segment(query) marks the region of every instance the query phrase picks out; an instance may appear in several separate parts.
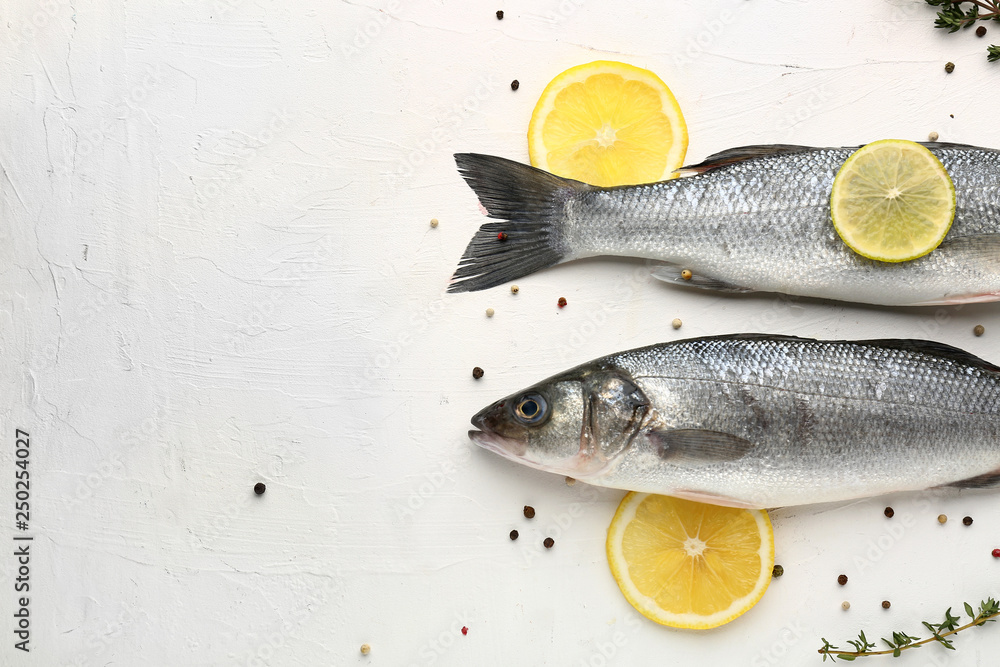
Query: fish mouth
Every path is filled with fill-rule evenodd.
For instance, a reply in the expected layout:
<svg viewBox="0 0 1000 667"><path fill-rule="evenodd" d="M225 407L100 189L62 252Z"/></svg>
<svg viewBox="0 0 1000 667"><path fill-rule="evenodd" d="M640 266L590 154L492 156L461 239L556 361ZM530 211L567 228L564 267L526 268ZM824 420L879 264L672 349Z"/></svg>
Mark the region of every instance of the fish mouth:
<svg viewBox="0 0 1000 667"><path fill-rule="evenodd" d="M470 430L468 433L470 439L477 445L511 460L523 462L527 447L526 443L516 439L508 438L492 432L476 430Z"/></svg>
<svg viewBox="0 0 1000 667"><path fill-rule="evenodd" d="M479 430L469 430L469 437L477 445L511 460L524 463L524 457L527 451L527 441L523 439L513 438L502 435L498 432L497 426L503 423L500 414L504 402L499 402L485 408L475 415L470 422Z"/></svg>

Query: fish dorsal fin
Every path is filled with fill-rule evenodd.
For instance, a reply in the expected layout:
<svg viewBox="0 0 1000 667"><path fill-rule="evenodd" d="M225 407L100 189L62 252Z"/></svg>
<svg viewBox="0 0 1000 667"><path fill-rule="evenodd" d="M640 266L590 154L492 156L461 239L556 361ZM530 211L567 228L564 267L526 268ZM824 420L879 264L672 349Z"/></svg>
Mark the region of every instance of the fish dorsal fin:
<svg viewBox="0 0 1000 667"><path fill-rule="evenodd" d="M701 339L706 341L715 340L759 340L813 343L818 342L852 344L917 352L940 358L949 360L984 370L1000 373L1000 367L959 348L938 342L920 339L881 339L859 340L828 340L820 341L816 339L793 336L756 333L739 333L708 337Z"/></svg>
<svg viewBox="0 0 1000 667"><path fill-rule="evenodd" d="M967 144L944 142L917 142L929 149L951 149L955 150L958 149L962 150L971 149L979 151L986 150L992 150L990 149L985 149Z"/></svg>
<svg viewBox="0 0 1000 667"><path fill-rule="evenodd" d="M717 168L755 158L768 156L797 153L816 149L810 146L776 144L772 145L755 145L732 148L711 155L702 162L694 165L686 165L676 171L699 174Z"/></svg>
<svg viewBox="0 0 1000 667"><path fill-rule="evenodd" d="M938 342L916 339L877 339L857 341L857 343L865 345L924 353L938 358L945 359L991 372L1000 372L999 367L962 349Z"/></svg>
<svg viewBox="0 0 1000 667"><path fill-rule="evenodd" d="M692 165L686 165L678 169L677 172L689 174L700 174L724 166L760 157L790 154L820 149L811 146L779 144L753 145L731 148L711 155L700 163ZM975 150L984 150L972 145L943 142L919 142L928 149ZM850 147L852 151L861 147Z"/></svg>
<svg viewBox="0 0 1000 667"><path fill-rule="evenodd" d="M933 341L918 339L881 339L859 340L821 340L794 336L757 333L736 333L692 339L677 340L670 344L688 343L694 341L707 342L729 340L740 340L751 341L755 340L805 343L844 344L883 348L921 353L991 372L1000 373L1000 367L957 347Z"/></svg>

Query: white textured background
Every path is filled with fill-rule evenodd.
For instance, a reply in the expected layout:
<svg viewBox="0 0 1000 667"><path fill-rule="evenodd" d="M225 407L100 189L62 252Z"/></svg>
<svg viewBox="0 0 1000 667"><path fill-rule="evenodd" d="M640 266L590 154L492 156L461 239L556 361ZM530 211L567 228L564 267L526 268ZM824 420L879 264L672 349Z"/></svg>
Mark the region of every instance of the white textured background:
<svg viewBox="0 0 1000 667"><path fill-rule="evenodd" d="M516 298L504 287L476 294L445 295L447 280L481 217L450 156L458 150L492 153L526 161L527 119L544 85L565 68L595 59L619 59L654 70L674 89L690 125L689 163L721 149L751 143L854 145L885 137L954 141L999 147L1000 66L985 62L985 40L933 30L934 11L918 0L664 2L391 0L349 2L10 0L0 10L0 518L0 538L12 544L14 430L26 429L32 436L32 653L13 651L13 556L0 557L0 665L506 665L819 664L820 636L842 641L864 626L872 637L919 627L952 606L1000 593L997 494L895 497L896 519L882 517L883 500L774 512L778 561L786 571L751 613L709 634L669 630L635 616L609 575L602 544L620 492L575 486L473 449L465 436L469 417L486 403L557 371L611 351L689 336L755 331L837 338L893 336L934 338L999 362L1000 305L892 311L763 295L726 298L657 284L640 262L590 260L523 278ZM1000 628L988 627L959 637L957 654L932 646L907 654L906 665L988 665L1000 648ZM532 523L520 516L525 502L538 509ZM250 489L261 479L269 486L260 499Z"/></svg>

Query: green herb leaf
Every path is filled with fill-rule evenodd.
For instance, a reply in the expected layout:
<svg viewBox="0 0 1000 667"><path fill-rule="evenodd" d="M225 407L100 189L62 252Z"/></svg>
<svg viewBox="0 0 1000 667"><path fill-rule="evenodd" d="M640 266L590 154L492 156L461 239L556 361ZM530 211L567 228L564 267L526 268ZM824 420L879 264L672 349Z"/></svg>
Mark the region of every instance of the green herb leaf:
<svg viewBox="0 0 1000 667"><path fill-rule="evenodd" d="M1000 21L1000 0L924 0L928 5L940 8L935 19L934 26L952 33L973 27L978 21ZM995 45L987 48L988 61L993 62L1000 60L1000 47Z"/></svg>
<svg viewBox="0 0 1000 667"><path fill-rule="evenodd" d="M902 651L923 646L928 643L936 642L950 650L956 650L952 637L958 633L975 626L981 626L1000 618L1000 602L991 597L980 603L978 614L969 603L963 603L965 611L973 620L969 623L959 626L960 617L953 615L951 606L946 610L944 621L938 624L922 621L922 625L929 631L930 636L922 639L902 631L893 631L890 639L882 637L881 641L889 648L884 650L874 650L876 645L868 640L863 630L859 632L857 639L847 641L855 651L843 651L822 637L823 646L819 649L824 661L829 657L834 662L837 658L847 661L852 661L859 657L866 657L874 655L887 655L900 656ZM983 0L996 3L1000 12L1000 0ZM929 4L933 4L933 0L926 0Z"/></svg>

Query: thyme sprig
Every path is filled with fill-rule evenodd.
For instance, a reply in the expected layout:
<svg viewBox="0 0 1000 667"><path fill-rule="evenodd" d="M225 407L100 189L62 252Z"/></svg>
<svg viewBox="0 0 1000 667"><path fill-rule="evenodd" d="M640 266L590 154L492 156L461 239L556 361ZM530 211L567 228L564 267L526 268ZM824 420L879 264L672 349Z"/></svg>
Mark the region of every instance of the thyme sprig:
<svg viewBox="0 0 1000 667"><path fill-rule="evenodd" d="M942 8L938 12L934 27L945 29L950 33L969 28L979 21L1000 21L1000 0L925 0L928 5ZM989 62L1000 60L1000 46L992 45L987 48Z"/></svg>
<svg viewBox="0 0 1000 667"><path fill-rule="evenodd" d="M936 641L948 649L955 650L953 640L947 638L973 626L982 626L989 622L994 622L1000 614L1000 603L991 597L980 603L978 612L969 603L964 604L965 613L973 620L963 625L959 625L962 617L953 615L950 607L946 610L944 621L940 623L921 622L932 635L924 639L901 632L892 632L892 640L885 638L880 639L890 648L876 651L876 643L870 642L862 630L857 639L847 641L855 650L843 650L831 644L826 638L822 638L823 646L817 651L823 655L823 661L840 659L851 662L859 657L890 654L898 658L902 651Z"/></svg>

